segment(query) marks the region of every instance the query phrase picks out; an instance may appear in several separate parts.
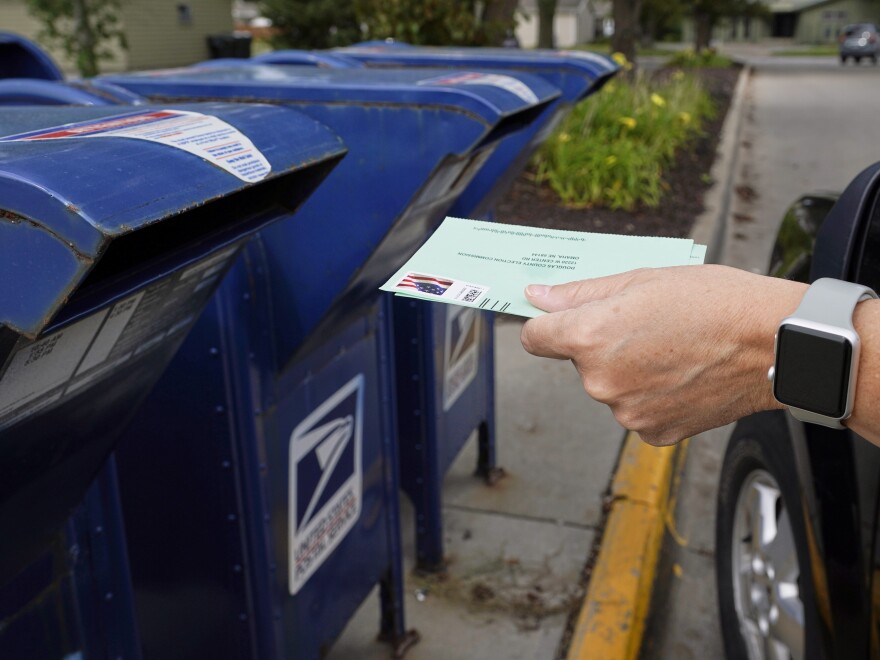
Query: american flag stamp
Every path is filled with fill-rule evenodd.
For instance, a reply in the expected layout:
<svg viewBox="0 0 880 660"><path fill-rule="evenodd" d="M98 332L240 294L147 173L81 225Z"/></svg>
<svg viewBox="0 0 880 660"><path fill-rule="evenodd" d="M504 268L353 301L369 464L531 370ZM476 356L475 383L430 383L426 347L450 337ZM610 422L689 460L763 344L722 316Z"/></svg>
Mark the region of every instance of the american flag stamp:
<svg viewBox="0 0 880 660"><path fill-rule="evenodd" d="M422 297L433 296L449 300L453 300L476 305L490 288L482 285L468 283L430 274L414 272L407 272L405 276L393 287L400 292Z"/></svg>

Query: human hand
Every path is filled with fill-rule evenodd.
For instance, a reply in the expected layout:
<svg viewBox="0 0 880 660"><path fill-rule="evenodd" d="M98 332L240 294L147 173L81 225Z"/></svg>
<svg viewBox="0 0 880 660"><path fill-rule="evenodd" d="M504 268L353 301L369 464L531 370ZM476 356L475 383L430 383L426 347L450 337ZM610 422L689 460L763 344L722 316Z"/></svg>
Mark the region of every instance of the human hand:
<svg viewBox="0 0 880 660"><path fill-rule="evenodd" d="M773 363L775 331L780 320L795 310L806 289L805 284L761 276L722 266L709 265L640 270L550 287L530 284L525 293L530 303L550 314L527 321L520 336L525 350L539 356L572 360L590 397L609 405L619 424L639 433L644 441L657 445L671 444L701 431L720 426L760 410L781 407L775 400L765 374Z"/></svg>

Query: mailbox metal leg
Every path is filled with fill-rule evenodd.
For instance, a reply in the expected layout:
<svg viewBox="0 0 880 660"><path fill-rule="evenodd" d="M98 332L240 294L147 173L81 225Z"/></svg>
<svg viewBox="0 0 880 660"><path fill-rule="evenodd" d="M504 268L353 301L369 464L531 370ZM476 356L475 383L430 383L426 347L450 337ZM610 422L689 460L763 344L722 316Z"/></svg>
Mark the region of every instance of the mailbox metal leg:
<svg viewBox="0 0 880 660"><path fill-rule="evenodd" d="M431 465L430 476L424 479L415 495L413 503L416 511L416 537L417 571L428 573L442 572L446 567L444 556L442 500L442 481L443 475L438 473L437 467L436 456L428 456Z"/></svg>
<svg viewBox="0 0 880 660"><path fill-rule="evenodd" d="M475 475L484 479L487 485L493 485L505 475L504 470L497 465L495 411L495 369L494 314L484 312L483 321L486 325L485 375L487 392L485 407L486 417L480 424L478 428L478 454Z"/></svg>

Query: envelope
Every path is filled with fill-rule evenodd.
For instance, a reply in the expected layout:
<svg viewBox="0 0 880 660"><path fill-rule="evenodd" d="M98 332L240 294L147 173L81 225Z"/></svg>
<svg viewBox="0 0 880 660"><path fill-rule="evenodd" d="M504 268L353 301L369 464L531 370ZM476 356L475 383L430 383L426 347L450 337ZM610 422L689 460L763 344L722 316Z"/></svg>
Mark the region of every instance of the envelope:
<svg viewBox="0 0 880 660"><path fill-rule="evenodd" d="M448 217L418 251L380 289L399 295L527 317L535 317L546 313L527 302L523 291L528 284L556 284L620 273L643 267L660 267L702 264L707 248L688 239L605 234L538 228Z"/></svg>

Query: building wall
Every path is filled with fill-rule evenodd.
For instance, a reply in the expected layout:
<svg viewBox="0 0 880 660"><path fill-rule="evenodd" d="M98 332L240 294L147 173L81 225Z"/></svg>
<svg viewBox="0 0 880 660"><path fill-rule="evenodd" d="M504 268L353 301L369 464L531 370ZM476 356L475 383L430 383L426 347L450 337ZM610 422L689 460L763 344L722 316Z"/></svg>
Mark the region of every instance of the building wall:
<svg viewBox="0 0 880 660"><path fill-rule="evenodd" d="M880 24L880 3L862 0L840 0L804 10L799 17L795 38L798 42L809 43L828 43L836 41L838 35L843 27L851 23L870 22Z"/></svg>
<svg viewBox="0 0 880 660"><path fill-rule="evenodd" d="M126 52L115 46L110 47L111 59L100 61L101 71L107 72L181 66L208 59L209 55L206 39L209 34L230 33L233 29L232 0L190 0L184 3L170 0L122 0L121 20L125 30L129 48ZM36 37L42 27L28 12L25 0L0 0L0 30L18 33L42 45L68 75L77 75L76 65L56 49L50 49ZM177 7L183 3L189 7L190 21L182 20Z"/></svg>
<svg viewBox="0 0 880 660"><path fill-rule="evenodd" d="M75 63L64 55L62 51L49 48L37 38L41 28L41 24L29 14L26 2L22 0L0 0L0 30L21 35L33 41L46 50L67 75L77 75ZM105 61L101 63L104 70L111 70ZM117 51L113 59L118 59L120 55Z"/></svg>
<svg viewBox="0 0 880 660"><path fill-rule="evenodd" d="M561 11L557 9L554 19L554 29L555 47L560 48L567 48L594 40L593 16L586 10L579 12ZM524 15L519 18L516 30L516 35L522 48L536 48L538 43L539 21L537 13L523 8Z"/></svg>
<svg viewBox="0 0 880 660"><path fill-rule="evenodd" d="M232 0L190 0L184 3L170 0L123 0L123 10L129 47L128 64L130 70L183 66L207 59L210 55L206 40L208 35L230 33L233 29ZM188 15L182 15L179 9L182 5L189 8Z"/></svg>

